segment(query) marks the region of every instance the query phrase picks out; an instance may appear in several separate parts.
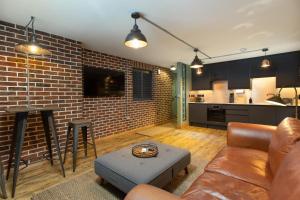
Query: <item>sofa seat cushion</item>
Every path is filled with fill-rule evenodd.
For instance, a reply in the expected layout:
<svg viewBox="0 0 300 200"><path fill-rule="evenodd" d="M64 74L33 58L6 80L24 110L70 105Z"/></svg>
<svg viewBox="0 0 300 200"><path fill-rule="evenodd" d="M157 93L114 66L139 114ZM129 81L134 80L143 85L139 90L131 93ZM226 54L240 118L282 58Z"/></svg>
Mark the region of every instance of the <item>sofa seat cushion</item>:
<svg viewBox="0 0 300 200"><path fill-rule="evenodd" d="M204 200L220 199L224 200L231 199L233 200L238 199L238 200L242 199L246 200L251 199L255 199L268 200L268 191L260 187L250 183L245 182L241 180L228 176L217 173L206 172L196 179L192 185L181 197L185 200L195 200L199 199Z"/></svg>
<svg viewBox="0 0 300 200"><path fill-rule="evenodd" d="M268 155L266 152L258 150L244 148L232 147L226 147L221 151L220 151L214 159L208 165L205 169L205 171L213 172L218 173L229 176L246 182L251 183L269 190L270 188L272 178L271 177L271 172L269 168L268 161Z"/></svg>

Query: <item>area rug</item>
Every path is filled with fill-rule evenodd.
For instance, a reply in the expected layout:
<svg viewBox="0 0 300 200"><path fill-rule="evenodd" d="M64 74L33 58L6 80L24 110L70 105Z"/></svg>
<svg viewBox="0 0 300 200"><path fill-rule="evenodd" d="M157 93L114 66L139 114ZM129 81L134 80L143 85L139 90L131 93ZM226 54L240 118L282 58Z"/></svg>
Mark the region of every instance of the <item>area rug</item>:
<svg viewBox="0 0 300 200"><path fill-rule="evenodd" d="M149 128L147 128L147 129L136 132L136 134L142 135L145 136L151 137L161 134L169 132L174 131L176 127L175 126L175 125L171 123L167 123L167 124L162 125Z"/></svg>
<svg viewBox="0 0 300 200"><path fill-rule="evenodd" d="M55 199L64 200L122 200L126 195L111 185L107 184L100 185L100 179L95 174L93 170L90 171L65 182L51 187L45 190L40 192L33 195L31 199L34 200L51 200Z"/></svg>

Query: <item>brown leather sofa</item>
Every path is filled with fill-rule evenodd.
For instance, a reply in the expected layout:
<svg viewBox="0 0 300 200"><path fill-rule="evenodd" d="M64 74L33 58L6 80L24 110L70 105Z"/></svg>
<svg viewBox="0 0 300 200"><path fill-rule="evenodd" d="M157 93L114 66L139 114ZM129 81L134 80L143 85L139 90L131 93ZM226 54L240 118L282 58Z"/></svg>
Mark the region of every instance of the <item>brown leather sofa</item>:
<svg viewBox="0 0 300 200"><path fill-rule="evenodd" d="M186 200L237 199L257 199L292 200L300 199L300 141L300 121L293 118L287 118L280 123L278 127L262 125L241 123L231 123L228 125L227 146L217 154L215 158L207 165L203 174L199 176L185 193L180 198L161 189L148 185L138 185L127 194L125 200L177 200L182 199Z"/></svg>

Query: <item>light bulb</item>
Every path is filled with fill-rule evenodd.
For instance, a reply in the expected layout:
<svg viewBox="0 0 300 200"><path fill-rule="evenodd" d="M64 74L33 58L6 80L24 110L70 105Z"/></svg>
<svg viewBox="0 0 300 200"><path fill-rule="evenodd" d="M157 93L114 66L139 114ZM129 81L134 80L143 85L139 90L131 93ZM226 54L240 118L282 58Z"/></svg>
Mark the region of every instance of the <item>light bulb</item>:
<svg viewBox="0 0 300 200"><path fill-rule="evenodd" d="M29 51L33 54L37 53L38 49L39 48L35 45L30 45L29 47Z"/></svg>

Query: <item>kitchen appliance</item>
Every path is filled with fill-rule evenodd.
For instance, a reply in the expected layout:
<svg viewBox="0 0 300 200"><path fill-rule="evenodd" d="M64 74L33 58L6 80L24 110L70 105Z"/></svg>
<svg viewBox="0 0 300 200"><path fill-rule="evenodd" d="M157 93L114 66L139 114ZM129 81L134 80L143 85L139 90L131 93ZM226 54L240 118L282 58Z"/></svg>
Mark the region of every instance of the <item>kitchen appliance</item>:
<svg viewBox="0 0 300 200"><path fill-rule="evenodd" d="M226 121L226 116L225 109L220 105L212 105L207 107L207 121L212 124L219 125L224 125Z"/></svg>
<svg viewBox="0 0 300 200"><path fill-rule="evenodd" d="M205 102L204 95L205 94L198 94L196 98L196 102Z"/></svg>

